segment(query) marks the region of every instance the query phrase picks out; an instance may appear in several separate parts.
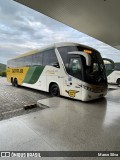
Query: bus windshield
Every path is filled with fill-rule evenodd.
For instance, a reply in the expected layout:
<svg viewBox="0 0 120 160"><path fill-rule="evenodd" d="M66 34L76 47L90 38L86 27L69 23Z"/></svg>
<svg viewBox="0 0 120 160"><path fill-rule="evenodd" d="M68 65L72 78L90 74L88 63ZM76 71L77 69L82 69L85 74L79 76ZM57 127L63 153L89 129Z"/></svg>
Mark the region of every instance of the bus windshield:
<svg viewBox="0 0 120 160"><path fill-rule="evenodd" d="M105 69L103 61L101 56L99 52L95 52L97 53L91 54L91 65L89 66L85 65L84 70L85 68L85 81L90 83L94 82L95 84L98 83L102 83L106 82L107 84L107 81Z"/></svg>
<svg viewBox="0 0 120 160"><path fill-rule="evenodd" d="M107 81L104 64L101 56L100 53L92 49L93 50L79 46L66 46L64 47L59 47L58 49L64 63L67 73L79 79L84 81L85 82L92 84L98 84L107 82ZM71 69L71 61L75 63L73 65ZM75 68L77 65L78 67L78 63L79 63L79 67ZM80 75L78 77L78 71ZM73 72L74 70L74 75L72 74ZM77 73L75 76L75 72ZM89 51L88 52L88 53L85 52ZM76 61L76 66L75 64ZM71 59L72 57L72 61ZM76 60L77 58L77 62ZM81 68L80 66L81 64ZM78 61L79 59L79 62Z"/></svg>

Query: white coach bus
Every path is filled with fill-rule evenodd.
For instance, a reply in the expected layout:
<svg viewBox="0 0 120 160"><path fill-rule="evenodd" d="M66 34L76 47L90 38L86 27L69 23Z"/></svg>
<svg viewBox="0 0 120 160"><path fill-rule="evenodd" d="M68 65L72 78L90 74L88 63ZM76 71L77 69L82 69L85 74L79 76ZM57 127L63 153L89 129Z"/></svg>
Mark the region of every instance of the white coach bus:
<svg viewBox="0 0 120 160"><path fill-rule="evenodd" d="M84 101L88 101L100 98L106 95L107 91L107 80L105 71L105 67L100 53L96 50L90 47L75 43L58 43L42 49L33 51L22 55L13 59L9 60L7 64L7 80L15 86L19 85L28 87L44 91L49 92L54 96L58 96L60 95Z"/></svg>
<svg viewBox="0 0 120 160"><path fill-rule="evenodd" d="M113 62L113 61L109 59L109 62L108 60L104 62L105 64L106 71L108 83L112 84L116 84L120 85L120 62Z"/></svg>

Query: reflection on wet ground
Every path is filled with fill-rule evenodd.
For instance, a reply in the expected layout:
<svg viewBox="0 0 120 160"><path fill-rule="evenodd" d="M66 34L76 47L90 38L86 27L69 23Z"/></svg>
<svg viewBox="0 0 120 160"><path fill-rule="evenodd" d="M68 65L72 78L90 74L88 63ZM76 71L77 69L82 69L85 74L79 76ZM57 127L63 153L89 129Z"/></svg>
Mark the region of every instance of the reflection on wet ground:
<svg viewBox="0 0 120 160"><path fill-rule="evenodd" d="M61 97L56 98L56 97L44 99L39 101L39 103L45 105L49 106L49 108L36 112L26 115L14 118L10 120L2 121L0 123L0 150L19 150L17 151L24 150L45 150L70 151L120 151L120 88L113 90L109 91L106 97L101 99L85 103L80 101L73 100ZM67 158L61 158L65 160ZM81 160L83 158L77 158ZM98 158L94 158L95 160ZM112 86L109 87L112 88Z"/></svg>

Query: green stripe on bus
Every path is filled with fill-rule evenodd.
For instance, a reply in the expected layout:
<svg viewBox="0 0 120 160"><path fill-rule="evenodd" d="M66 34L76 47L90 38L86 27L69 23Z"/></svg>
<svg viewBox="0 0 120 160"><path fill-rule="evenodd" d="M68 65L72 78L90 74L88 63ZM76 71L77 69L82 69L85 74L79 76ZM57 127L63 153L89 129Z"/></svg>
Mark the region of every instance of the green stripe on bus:
<svg viewBox="0 0 120 160"><path fill-rule="evenodd" d="M42 72L44 68L43 66L34 66L30 67L24 80L23 83L27 83L32 84L36 83Z"/></svg>

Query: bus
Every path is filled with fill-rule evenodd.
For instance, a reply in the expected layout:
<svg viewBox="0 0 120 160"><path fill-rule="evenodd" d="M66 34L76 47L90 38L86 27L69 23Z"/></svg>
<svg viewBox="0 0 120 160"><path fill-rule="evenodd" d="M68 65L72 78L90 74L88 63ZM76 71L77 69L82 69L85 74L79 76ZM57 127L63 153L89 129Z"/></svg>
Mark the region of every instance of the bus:
<svg viewBox="0 0 120 160"><path fill-rule="evenodd" d="M115 62L109 59L109 60L104 62L105 64L106 71L108 83L111 84L116 84L120 85L120 62Z"/></svg>
<svg viewBox="0 0 120 160"><path fill-rule="evenodd" d="M43 91L49 92L53 96L64 96L83 101L88 101L100 98L106 95L107 91L107 80L104 63L100 54L98 51L90 47L86 46L76 43L69 43L58 43L39 49L26 53L8 61L7 64L7 78L8 82L12 83L13 86L23 86Z"/></svg>

